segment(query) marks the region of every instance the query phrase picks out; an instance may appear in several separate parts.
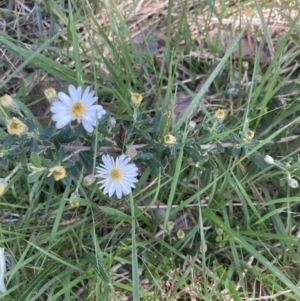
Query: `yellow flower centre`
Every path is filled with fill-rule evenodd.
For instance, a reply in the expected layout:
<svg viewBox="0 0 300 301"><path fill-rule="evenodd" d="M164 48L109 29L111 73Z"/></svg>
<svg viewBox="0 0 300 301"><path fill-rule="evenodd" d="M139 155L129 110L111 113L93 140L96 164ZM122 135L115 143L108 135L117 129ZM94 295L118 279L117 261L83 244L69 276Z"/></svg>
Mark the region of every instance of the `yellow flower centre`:
<svg viewBox="0 0 300 301"><path fill-rule="evenodd" d="M85 105L83 104L81 100L78 101L73 103L70 109L70 114L75 116L78 117L82 116L85 113L86 109Z"/></svg>
<svg viewBox="0 0 300 301"><path fill-rule="evenodd" d="M109 173L109 177L114 181L118 181L118 180L122 179L123 176L122 171L121 169L117 167L113 167L110 171Z"/></svg>

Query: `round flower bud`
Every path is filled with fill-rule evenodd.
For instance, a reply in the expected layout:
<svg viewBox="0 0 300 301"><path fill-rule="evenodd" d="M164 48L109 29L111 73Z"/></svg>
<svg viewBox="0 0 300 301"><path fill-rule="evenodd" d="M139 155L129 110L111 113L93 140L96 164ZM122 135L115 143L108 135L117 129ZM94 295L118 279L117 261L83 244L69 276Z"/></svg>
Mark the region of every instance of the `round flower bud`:
<svg viewBox="0 0 300 301"><path fill-rule="evenodd" d="M242 64L242 66L244 70L248 70L249 67L249 63L247 61L243 61Z"/></svg>
<svg viewBox="0 0 300 301"><path fill-rule="evenodd" d="M129 147L126 152L126 156L130 158L132 158L136 156L137 154L137 152L135 148L131 147Z"/></svg>
<svg viewBox="0 0 300 301"><path fill-rule="evenodd" d="M66 176L66 172L64 167L62 166L55 166L51 168L50 167L48 177L52 175L53 175L54 178L56 182L57 181L65 177Z"/></svg>
<svg viewBox="0 0 300 301"><path fill-rule="evenodd" d="M116 119L114 117L110 117L108 121L108 127L110 128L114 128L116 124Z"/></svg>
<svg viewBox="0 0 300 301"><path fill-rule="evenodd" d="M184 231L180 230L177 232L177 236L179 239L183 239L185 236L185 235Z"/></svg>
<svg viewBox="0 0 300 301"><path fill-rule="evenodd" d="M51 88L46 88L48 89L44 90L44 93L47 99L50 103L51 105L54 101L58 101L60 99L58 99L56 90L54 88L50 87Z"/></svg>
<svg viewBox="0 0 300 301"><path fill-rule="evenodd" d="M297 188L299 184L298 185L298 181L292 178L291 177L288 181L288 185L292 188Z"/></svg>
<svg viewBox="0 0 300 301"><path fill-rule="evenodd" d="M225 115L225 110L221 109L219 109L215 112L215 116L218 120L222 120L224 119L226 114Z"/></svg>
<svg viewBox="0 0 300 301"><path fill-rule="evenodd" d="M196 122L192 120L191 120L188 125L188 128L191 132L196 126Z"/></svg>
<svg viewBox="0 0 300 301"><path fill-rule="evenodd" d="M69 201L71 207L75 208L79 207L80 204L79 201L74 200L80 198L80 196L78 192L76 191L72 193L71 193Z"/></svg>
<svg viewBox="0 0 300 301"><path fill-rule="evenodd" d="M84 177L83 181L83 185L85 186L89 186L93 184L96 178L96 176L92 174L90 175L88 175Z"/></svg>
<svg viewBox="0 0 300 301"><path fill-rule="evenodd" d="M138 93L131 93L131 105L135 108L139 107L139 106L143 99L142 95Z"/></svg>
<svg viewBox="0 0 300 301"><path fill-rule="evenodd" d="M10 135L15 135L20 136L26 133L27 131L27 126L21 121L18 118L14 117L6 121L7 130Z"/></svg>
<svg viewBox="0 0 300 301"><path fill-rule="evenodd" d="M248 140L252 140L254 136L255 132L250 130L248 130L244 133L244 137Z"/></svg>
<svg viewBox="0 0 300 301"><path fill-rule="evenodd" d="M266 163L267 162L269 164L274 164L274 160L273 157L272 157L268 155L266 155L264 159Z"/></svg>
<svg viewBox="0 0 300 301"><path fill-rule="evenodd" d="M172 231L174 227L174 225L175 225L173 221L168 221L167 223L167 227L168 231Z"/></svg>
<svg viewBox="0 0 300 301"><path fill-rule="evenodd" d="M218 228L217 227L216 232L218 235L222 235L224 233L223 230L224 229Z"/></svg>
<svg viewBox="0 0 300 301"><path fill-rule="evenodd" d="M201 253L205 253L207 250L207 245L205 244L201 245L199 248L199 252Z"/></svg>
<svg viewBox="0 0 300 301"><path fill-rule="evenodd" d="M0 98L0 103L2 106L7 108L8 109L13 112L18 112L20 111L20 107L18 106L10 95L6 94Z"/></svg>
<svg viewBox="0 0 300 301"><path fill-rule="evenodd" d="M172 135L168 134L164 136L164 143L169 145L177 143L176 142L176 138Z"/></svg>

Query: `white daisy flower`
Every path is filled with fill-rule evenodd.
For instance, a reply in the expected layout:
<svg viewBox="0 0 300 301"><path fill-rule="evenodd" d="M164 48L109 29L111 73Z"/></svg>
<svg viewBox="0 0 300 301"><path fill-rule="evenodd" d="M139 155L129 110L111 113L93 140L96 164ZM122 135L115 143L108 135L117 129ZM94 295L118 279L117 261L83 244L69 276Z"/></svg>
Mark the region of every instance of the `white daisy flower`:
<svg viewBox="0 0 300 301"><path fill-rule="evenodd" d="M138 169L135 164L127 164L131 160L123 154L114 160L113 158L108 155L103 155L102 158L103 164L100 164L100 167L96 167L97 172L99 177L103 179L97 183L102 184L99 189L103 189L104 194L108 194L110 198L116 191L116 194L119 199L122 197L122 193L125 195L129 194L133 188L136 188L134 183L138 181L136 177Z"/></svg>
<svg viewBox="0 0 300 301"><path fill-rule="evenodd" d="M90 87L86 88L82 94L82 87L75 88L73 85L69 85L69 95L65 94L64 92L60 92L57 94L58 100L53 102L50 110L53 113L52 120L56 122L56 128L58 129L62 128L72 121L77 120L78 123L82 122L83 126L87 132L91 133L96 125L97 123L97 119L101 118L106 112L101 105L93 105L98 98L94 96L94 92L90 91Z"/></svg>

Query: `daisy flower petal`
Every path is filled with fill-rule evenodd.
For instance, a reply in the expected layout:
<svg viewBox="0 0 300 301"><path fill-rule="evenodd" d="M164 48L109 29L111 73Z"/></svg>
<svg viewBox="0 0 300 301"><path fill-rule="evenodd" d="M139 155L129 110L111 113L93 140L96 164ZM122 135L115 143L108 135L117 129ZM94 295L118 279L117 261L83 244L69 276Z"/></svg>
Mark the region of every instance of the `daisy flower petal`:
<svg viewBox="0 0 300 301"><path fill-rule="evenodd" d="M70 116L65 116L56 123L56 128L58 129L62 128L68 124L72 119L72 117Z"/></svg>
<svg viewBox="0 0 300 301"><path fill-rule="evenodd" d="M135 164L128 164L131 158L128 158L124 155L119 156L115 160L108 155L102 155L102 162L104 163L99 166L101 167L96 167L98 177L102 179L97 183L101 185L100 188L104 194L108 194L110 198L115 192L118 199L122 198L122 194L125 195L129 194L135 186L135 183L139 180L136 178L138 174L137 171L138 169Z"/></svg>
<svg viewBox="0 0 300 301"><path fill-rule="evenodd" d="M68 89L69 93L70 96L73 102L75 101L75 102L79 100L80 100L81 96L81 95L78 97L77 89L72 85L69 85Z"/></svg>
<svg viewBox="0 0 300 301"><path fill-rule="evenodd" d="M57 95L57 96L59 100L59 101L56 101L55 103L61 102L66 105L69 106L71 105L72 101L70 97L66 94L63 92L59 92ZM54 103L52 104L54 105Z"/></svg>
<svg viewBox="0 0 300 301"><path fill-rule="evenodd" d="M92 133L93 129L93 127L91 123L83 119L82 122L82 124L84 128L87 132Z"/></svg>

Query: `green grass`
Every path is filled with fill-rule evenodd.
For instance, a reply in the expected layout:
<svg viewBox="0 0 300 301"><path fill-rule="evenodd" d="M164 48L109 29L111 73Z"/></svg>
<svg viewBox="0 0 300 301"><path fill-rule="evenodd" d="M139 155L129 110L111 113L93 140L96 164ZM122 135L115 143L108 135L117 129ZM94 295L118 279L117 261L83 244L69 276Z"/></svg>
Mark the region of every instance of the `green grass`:
<svg viewBox="0 0 300 301"><path fill-rule="evenodd" d="M0 198L0 247L5 248L7 270L5 274L6 293L0 296L0 300L206 300L300 300L299 279L299 188L289 187L288 178L300 181L299 140L299 82L298 78L299 34L299 18L291 14L298 8L297 1L275 5L272 1L187 1L170 1L166 4L122 1L69 1L65 8L61 1L50 0L43 6L36 5L30 17L35 20L34 35L23 31L28 15L14 14L14 21L6 20L7 31L0 31L0 41L5 53L0 64L2 79L0 86L1 95L10 94L19 106L22 116L0 106L0 175L9 182ZM66 91L69 84L92 87L108 114L99 121L97 130L88 135L81 126L68 126L58 131L53 125L48 104L45 109L45 118L36 115L30 108L43 105L45 87L55 86L57 91ZM85 176L95 173L103 152L115 155L125 153L128 145L134 145L138 152L133 161L139 168L139 180L133 193L121 199L104 195L96 181L91 186L84 185ZM260 21L262 25L251 28L251 34L264 33L266 48L275 45L273 59L268 62L261 62L261 55L257 52L245 69L242 41L251 25ZM209 42L208 34L213 24L224 24L222 28L230 31L248 11L248 18L226 49ZM16 116L27 125L30 135L17 136L7 134L6 119ZM276 33L268 20L270 10L278 12L285 29ZM57 182L47 174L53 165L64 165L67 176ZM190 97L177 120L173 111L181 91ZM136 111L130 104L131 91L141 93L145 97ZM146 27L151 33L145 38L143 47L134 41L134 36ZM168 134L175 135L176 145L166 146L163 137ZM220 121L215 118L216 109L225 109L226 117ZM73 192L80 206L74 209L69 202ZM118 121L115 127L108 128L108 119L112 116ZM276 160L274 164L267 164L263 158L268 154ZM253 139L245 140L245 133L250 130L256 133ZM201 90L195 90L200 78L205 78ZM194 130L189 128L190 119L196 122ZM178 230L184 230L184 238L178 238ZM231 57L237 48L239 53L234 61ZM1 5L0 11L3 15L7 8ZM174 229L169 229L170 221L174 221Z"/></svg>

